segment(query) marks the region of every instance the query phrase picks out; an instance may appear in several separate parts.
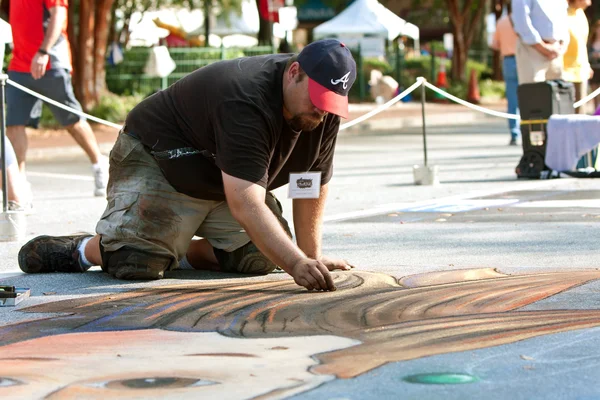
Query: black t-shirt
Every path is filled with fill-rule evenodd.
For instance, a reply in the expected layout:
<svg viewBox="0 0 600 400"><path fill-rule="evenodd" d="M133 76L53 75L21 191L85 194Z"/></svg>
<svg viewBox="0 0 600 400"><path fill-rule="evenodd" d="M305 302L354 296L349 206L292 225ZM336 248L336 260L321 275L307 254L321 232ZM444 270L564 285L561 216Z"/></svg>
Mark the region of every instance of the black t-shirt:
<svg viewBox="0 0 600 400"><path fill-rule="evenodd" d="M314 131L300 133L292 131L283 117L283 75L289 54L250 57L218 62L202 68L186 76L165 90L148 97L131 110L126 120L126 130L140 138L143 144L152 151L166 178L176 190L196 198L212 200L225 200L221 171L229 175L258 184L270 190L287 184L291 172L322 171L321 185L327 183L332 175L332 161L340 118L330 113Z"/></svg>

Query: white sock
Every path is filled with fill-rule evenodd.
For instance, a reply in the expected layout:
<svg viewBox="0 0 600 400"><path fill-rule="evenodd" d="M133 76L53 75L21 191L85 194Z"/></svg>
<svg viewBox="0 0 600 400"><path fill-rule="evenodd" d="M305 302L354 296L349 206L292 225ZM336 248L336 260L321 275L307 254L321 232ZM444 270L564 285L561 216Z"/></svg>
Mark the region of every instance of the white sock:
<svg viewBox="0 0 600 400"><path fill-rule="evenodd" d="M192 270L194 269L192 265L189 262L186 255L179 261L179 269L186 270Z"/></svg>
<svg viewBox="0 0 600 400"><path fill-rule="evenodd" d="M80 257L80 261L83 265L81 266L86 267L91 267L92 265L86 257L85 254L85 249L87 244L92 238L93 237L89 237L82 240L77 250L79 251Z"/></svg>
<svg viewBox="0 0 600 400"><path fill-rule="evenodd" d="M103 168L105 168L108 163L108 159L106 156L102 155L101 155L98 160L98 162L92 165L93 169L96 170Z"/></svg>

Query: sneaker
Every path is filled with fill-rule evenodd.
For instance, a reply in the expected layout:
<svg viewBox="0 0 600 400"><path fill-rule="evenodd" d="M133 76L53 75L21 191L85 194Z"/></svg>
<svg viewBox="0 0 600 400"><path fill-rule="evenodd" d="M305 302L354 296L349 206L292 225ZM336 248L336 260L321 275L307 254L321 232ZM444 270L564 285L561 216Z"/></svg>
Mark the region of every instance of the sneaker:
<svg viewBox="0 0 600 400"><path fill-rule="evenodd" d="M26 215L30 215L34 214L34 210L33 205L31 202L25 203L19 203L13 200L9 200L8 203L8 211L18 212L22 212Z"/></svg>
<svg viewBox="0 0 600 400"><path fill-rule="evenodd" d="M96 197L106 196L106 190L108 182L109 172L109 167L108 163L106 159L102 159L96 164L92 166L94 174L95 185L94 194Z"/></svg>
<svg viewBox="0 0 600 400"><path fill-rule="evenodd" d="M83 234L81 235L56 237L48 236L39 236L26 243L20 250L18 256L18 261L20 269L27 273L62 272L84 272L89 268L82 265L80 254L78 248L82 240L93 237L89 234Z"/></svg>
<svg viewBox="0 0 600 400"><path fill-rule="evenodd" d="M518 144L517 139L515 138L511 138L510 143L509 141L509 146L517 146Z"/></svg>

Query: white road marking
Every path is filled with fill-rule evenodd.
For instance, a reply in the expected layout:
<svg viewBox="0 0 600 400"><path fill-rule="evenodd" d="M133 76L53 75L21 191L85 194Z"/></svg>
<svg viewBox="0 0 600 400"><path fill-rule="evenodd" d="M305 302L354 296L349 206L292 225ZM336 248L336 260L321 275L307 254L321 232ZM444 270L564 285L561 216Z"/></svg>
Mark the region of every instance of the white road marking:
<svg viewBox="0 0 600 400"><path fill-rule="evenodd" d="M519 202L519 199L469 199L465 200L454 200L450 202L436 202L432 204L422 206L401 208L396 211L409 212L442 212L453 213L470 211L478 209L483 209L487 207L497 207L511 205Z"/></svg>
<svg viewBox="0 0 600 400"><path fill-rule="evenodd" d="M442 198L411 202L394 203L377 206L368 209L330 215L324 217L324 222L336 222L380 215L405 209L415 209L431 207L438 205L447 205L456 204L461 201L481 197L485 197L517 190L522 191L531 190L553 185L563 184L573 181L570 179L554 179L552 180L539 180L512 186L514 187L505 187L488 190L475 191L459 195L450 196ZM508 199L505 201L512 201L515 199Z"/></svg>
<svg viewBox="0 0 600 400"><path fill-rule="evenodd" d="M515 205L514 207L525 208L600 208L600 199L582 199L580 200L559 200L539 201L523 202Z"/></svg>

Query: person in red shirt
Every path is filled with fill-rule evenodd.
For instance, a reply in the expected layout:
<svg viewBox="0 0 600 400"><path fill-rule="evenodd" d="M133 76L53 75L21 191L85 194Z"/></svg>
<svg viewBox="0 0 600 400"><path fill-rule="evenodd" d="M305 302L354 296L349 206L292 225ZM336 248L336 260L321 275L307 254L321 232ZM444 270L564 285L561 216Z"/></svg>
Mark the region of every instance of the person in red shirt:
<svg viewBox="0 0 600 400"><path fill-rule="evenodd" d="M8 67L8 75L9 79L38 93L74 109L81 111L82 109L74 94L70 75L72 70L71 53L66 31L68 0L19 0L10 2L9 20L13 33L13 56ZM14 147L20 170L24 172L28 142L25 130L25 125L36 127L41 111L41 100L11 85L7 85L6 91L7 105L7 134ZM92 164L95 178L95 186L94 195L105 196L108 177L108 165L107 158L101 154L96 139L88 122L79 115L55 106L48 104L57 121L65 127L87 154Z"/></svg>

